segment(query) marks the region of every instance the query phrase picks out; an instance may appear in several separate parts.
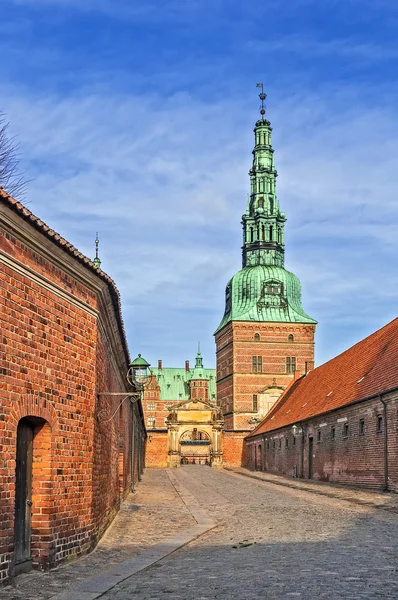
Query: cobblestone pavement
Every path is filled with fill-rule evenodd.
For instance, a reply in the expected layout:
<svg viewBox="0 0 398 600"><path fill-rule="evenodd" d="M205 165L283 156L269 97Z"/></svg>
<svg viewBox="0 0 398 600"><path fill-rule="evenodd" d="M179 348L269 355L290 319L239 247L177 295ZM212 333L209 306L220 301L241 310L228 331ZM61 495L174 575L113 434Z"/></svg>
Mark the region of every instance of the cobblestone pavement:
<svg viewBox="0 0 398 600"><path fill-rule="evenodd" d="M179 480L219 524L216 528L147 569L138 573L101 596L104 600L129 600L136 597L142 600L169 598L189 600L219 599L240 600L291 598L365 599L384 598L398 598L398 514L355 502L355 498L364 499L368 492L343 491L352 499L326 496L300 489L285 487L227 471L220 471L197 465L189 465L173 472ZM370 499L383 498L382 504L391 502L395 496L369 494Z"/></svg>
<svg viewBox="0 0 398 600"><path fill-rule="evenodd" d="M153 470L147 469L144 475L143 481L138 485L135 493L130 495L124 503L118 515L93 553L48 573L33 572L16 578L16 587L8 586L0 589L0 600L47 600L77 581L82 581L94 575L102 573L114 565L137 554L142 550L191 527L196 523L172 485L165 470Z"/></svg>

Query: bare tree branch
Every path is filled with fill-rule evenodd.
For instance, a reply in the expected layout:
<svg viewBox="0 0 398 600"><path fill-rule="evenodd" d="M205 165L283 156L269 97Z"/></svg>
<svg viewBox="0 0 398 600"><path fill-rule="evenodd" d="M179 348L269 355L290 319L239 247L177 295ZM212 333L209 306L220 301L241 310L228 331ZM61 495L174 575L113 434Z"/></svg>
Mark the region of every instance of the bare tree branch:
<svg viewBox="0 0 398 600"><path fill-rule="evenodd" d="M9 137L9 122L7 121L4 113L0 110L0 186L9 194L18 200L23 200L26 193L27 181L24 177L24 174L19 171L20 156L19 151L19 144L16 139L17 136Z"/></svg>

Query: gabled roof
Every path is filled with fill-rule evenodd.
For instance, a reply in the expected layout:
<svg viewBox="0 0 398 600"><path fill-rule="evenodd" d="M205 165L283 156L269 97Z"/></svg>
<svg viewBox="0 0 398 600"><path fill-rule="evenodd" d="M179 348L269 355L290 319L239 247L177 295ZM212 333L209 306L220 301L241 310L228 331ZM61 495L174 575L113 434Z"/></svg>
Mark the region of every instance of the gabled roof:
<svg viewBox="0 0 398 600"><path fill-rule="evenodd" d="M4 189L0 187L0 203L5 205L29 223L64 251L72 256L100 278L107 283L112 300L119 329L120 336L127 365L130 361L128 347L121 310L121 304L119 292L114 281L90 259L84 255L75 247L47 225L22 204L7 193Z"/></svg>
<svg viewBox="0 0 398 600"><path fill-rule="evenodd" d="M320 414L332 411L363 399L369 398L398 387L398 317L391 322L339 355L295 381L289 386L265 418L248 437L256 435L300 422Z"/></svg>

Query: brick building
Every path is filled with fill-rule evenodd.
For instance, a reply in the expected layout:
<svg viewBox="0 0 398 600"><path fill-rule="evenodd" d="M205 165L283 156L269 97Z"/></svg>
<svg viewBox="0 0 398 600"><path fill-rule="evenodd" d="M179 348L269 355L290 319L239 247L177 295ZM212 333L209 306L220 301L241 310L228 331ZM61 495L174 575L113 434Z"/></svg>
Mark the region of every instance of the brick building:
<svg viewBox="0 0 398 600"><path fill-rule="evenodd" d="M119 295L114 283L103 271L18 202L0 190L0 483L0 580L5 581L14 574L33 567L44 569L91 550L114 517L125 494L129 491L142 470L145 430L140 400L104 395L104 392L131 392L126 381L129 357L121 313Z"/></svg>
<svg viewBox="0 0 398 600"><path fill-rule="evenodd" d="M250 469L264 470L281 475L311 478L344 484L361 485L380 489L398 491L398 319L396 319L336 357L293 382L262 422L246 439L247 455L246 464Z"/></svg>
<svg viewBox="0 0 398 600"><path fill-rule="evenodd" d="M146 455L146 465L151 466L166 466L170 463L171 443L169 435L170 424L168 420L172 411L191 400L204 402L210 410L216 408L216 392L215 369L208 369L203 367L203 360L199 349L195 361L195 367L191 369L189 361L185 362L185 368L164 368L161 360L158 361L158 368L152 368L152 378L145 387L143 397L143 406L148 436L148 441Z"/></svg>
<svg viewBox="0 0 398 600"><path fill-rule="evenodd" d="M243 445L244 433L250 431L265 415L294 378L312 368L314 363L314 337L316 322L304 312L301 302L301 287L298 278L284 267L284 226L286 218L280 208L276 193L276 176L271 139L271 124L264 116L265 110L262 103L261 115L254 128L255 142L252 167L249 172L250 180L250 197L242 221L243 231L242 268L226 285L224 315L215 333L217 384L217 399L225 420L225 432L234 448L233 453L243 459ZM263 104L265 96L262 90L260 97Z"/></svg>

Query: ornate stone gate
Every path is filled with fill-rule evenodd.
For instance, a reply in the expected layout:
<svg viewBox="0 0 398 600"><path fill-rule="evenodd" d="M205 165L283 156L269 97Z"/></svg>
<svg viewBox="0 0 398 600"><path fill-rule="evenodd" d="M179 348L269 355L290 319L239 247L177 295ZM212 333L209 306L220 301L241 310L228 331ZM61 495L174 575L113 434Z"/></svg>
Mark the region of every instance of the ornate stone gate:
<svg viewBox="0 0 398 600"><path fill-rule="evenodd" d="M207 463L217 466L222 466L222 441L223 419L218 408L210 404L196 400L189 400L175 406L171 411L167 419L168 435L169 440L168 467L177 467L181 465L190 463L203 464Z"/></svg>

